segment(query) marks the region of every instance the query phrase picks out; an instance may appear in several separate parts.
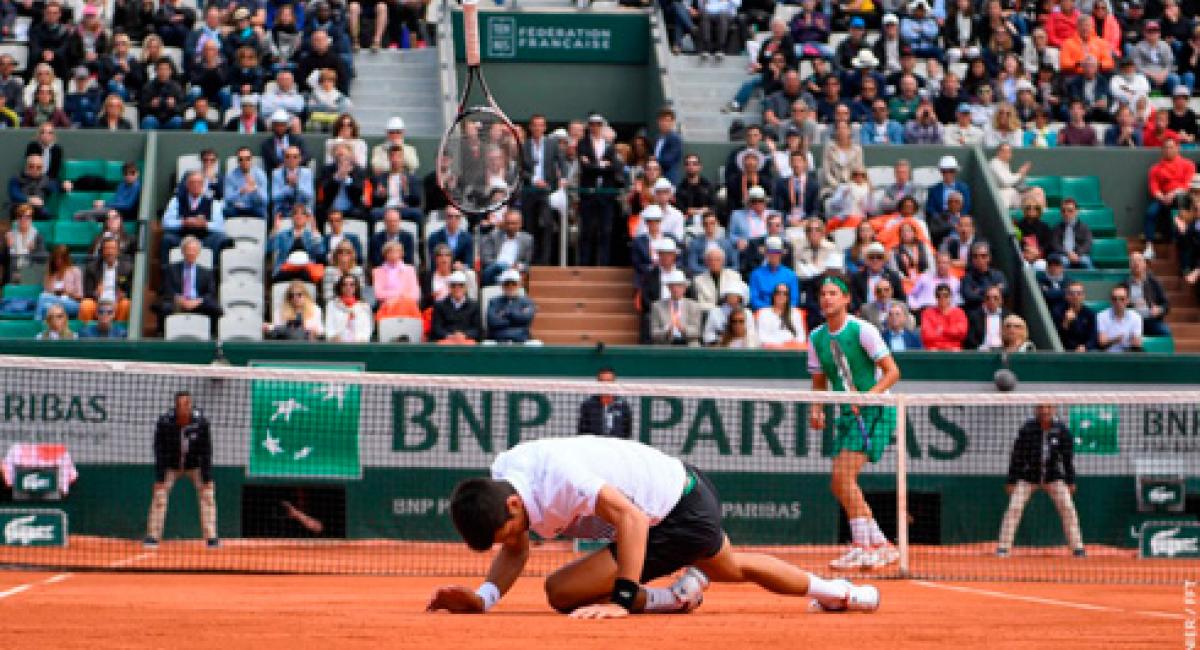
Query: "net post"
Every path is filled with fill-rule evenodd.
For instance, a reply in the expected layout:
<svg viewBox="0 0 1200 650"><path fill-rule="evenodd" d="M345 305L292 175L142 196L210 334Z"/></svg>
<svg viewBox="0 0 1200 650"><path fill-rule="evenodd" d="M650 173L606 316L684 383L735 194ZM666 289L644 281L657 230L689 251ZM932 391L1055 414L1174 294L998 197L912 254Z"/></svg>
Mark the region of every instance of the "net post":
<svg viewBox="0 0 1200 650"><path fill-rule="evenodd" d="M899 553L899 571L901 577L907 578L910 574L908 511L907 478L907 450L906 417L907 401L904 396L900 395L896 397L896 474L897 546Z"/></svg>
<svg viewBox="0 0 1200 650"><path fill-rule="evenodd" d="M478 0L463 0L463 23L465 60L468 67L478 67L481 63L478 18Z"/></svg>

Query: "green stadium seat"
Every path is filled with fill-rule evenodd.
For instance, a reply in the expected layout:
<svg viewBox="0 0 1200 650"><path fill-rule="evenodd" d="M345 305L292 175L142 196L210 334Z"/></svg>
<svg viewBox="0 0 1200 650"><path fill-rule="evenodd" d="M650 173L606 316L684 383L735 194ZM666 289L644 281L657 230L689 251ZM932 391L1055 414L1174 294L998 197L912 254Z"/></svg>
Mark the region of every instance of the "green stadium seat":
<svg viewBox="0 0 1200 650"><path fill-rule="evenodd" d="M1129 267L1128 244L1124 239L1116 238L1098 238L1094 240L1091 256L1093 263L1100 269L1122 269Z"/></svg>
<svg viewBox="0 0 1200 650"><path fill-rule="evenodd" d="M1060 187L1062 197L1070 197L1075 199L1081 208L1086 207L1103 207L1104 203L1101 195L1099 179L1094 176L1076 176L1074 177L1062 177Z"/></svg>
<svg viewBox="0 0 1200 650"><path fill-rule="evenodd" d="M1081 208L1079 212L1079 217L1081 221L1089 227L1095 237L1111 237L1116 235L1116 227L1112 209L1105 207L1095 207L1091 208Z"/></svg>
<svg viewBox="0 0 1200 650"><path fill-rule="evenodd" d="M41 284L35 285L14 285L10 284L4 286L2 295L4 299L13 298L36 300L39 296L42 290Z"/></svg>
<svg viewBox="0 0 1200 650"><path fill-rule="evenodd" d="M0 320L0 338L7 339L23 339L28 340L32 339L45 328L42 322L29 319L23 320Z"/></svg>
<svg viewBox="0 0 1200 650"><path fill-rule="evenodd" d="M62 180L69 180L74 181L81 177L89 175L105 178L106 170L107 161L103 160L64 160L60 176Z"/></svg>
<svg viewBox="0 0 1200 650"><path fill-rule="evenodd" d="M1091 299L1085 300L1085 305L1089 307L1095 314L1098 314L1111 306L1106 297L1103 299Z"/></svg>
<svg viewBox="0 0 1200 650"><path fill-rule="evenodd" d="M102 230L102 224L95 222L60 221L56 224L52 241L54 245L65 245L73 251L85 251L93 240Z"/></svg>
<svg viewBox="0 0 1200 650"><path fill-rule="evenodd" d="M1175 351L1173 337L1169 336L1148 336L1143 338L1143 348L1145 352L1150 353L1173 354Z"/></svg>
<svg viewBox="0 0 1200 650"><path fill-rule="evenodd" d="M104 178L108 181L114 183L120 183L123 179L123 167L126 161L114 160L107 160L105 163L105 169Z"/></svg>
<svg viewBox="0 0 1200 650"><path fill-rule="evenodd" d="M123 228L125 232L131 236L137 237L138 229L139 224L135 221L123 222Z"/></svg>
<svg viewBox="0 0 1200 650"><path fill-rule="evenodd" d="M34 228L41 234L44 240L49 241L53 240L55 225L55 221L35 221L33 224Z"/></svg>
<svg viewBox="0 0 1200 650"><path fill-rule="evenodd" d="M1107 282L1114 284L1123 281L1128 274L1128 270L1095 269L1091 270L1079 269L1070 269L1067 272L1071 279L1078 280L1084 282Z"/></svg>
<svg viewBox="0 0 1200 650"><path fill-rule="evenodd" d="M1048 207L1043 210L1042 219L1049 227L1053 228L1061 222L1061 212L1060 208ZM1010 217L1014 225L1023 218L1023 211L1019 209L1010 209Z"/></svg>
<svg viewBox="0 0 1200 650"><path fill-rule="evenodd" d="M1061 178L1056 176L1034 176L1026 178L1026 185L1031 188L1036 187L1042 188L1046 194L1047 204L1054 207L1059 206L1062 197Z"/></svg>
<svg viewBox="0 0 1200 650"><path fill-rule="evenodd" d="M57 209L57 216L59 220L74 220L74 215L80 211L93 209L93 202L97 199L103 199L106 194L102 192L71 192L63 195L59 202Z"/></svg>

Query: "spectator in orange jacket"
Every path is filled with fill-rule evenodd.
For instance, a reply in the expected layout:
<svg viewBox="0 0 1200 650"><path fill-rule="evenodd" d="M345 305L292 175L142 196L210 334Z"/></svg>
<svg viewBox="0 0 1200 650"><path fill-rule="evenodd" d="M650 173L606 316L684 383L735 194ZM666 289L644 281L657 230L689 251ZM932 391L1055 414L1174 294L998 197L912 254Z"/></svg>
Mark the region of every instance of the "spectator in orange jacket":
<svg viewBox="0 0 1200 650"><path fill-rule="evenodd" d="M961 350L968 331L968 322L965 312L959 307L955 305L952 290L948 284L939 284L935 291L936 305L928 307L921 313L921 337L924 348L930 350L947 350L954 351Z"/></svg>
<svg viewBox="0 0 1200 650"><path fill-rule="evenodd" d="M1147 208L1144 223L1144 237L1146 246L1143 254L1146 259L1152 259L1154 254L1153 244L1158 228L1160 217L1164 220L1170 215L1178 197L1186 195L1191 181L1196 173L1195 164L1190 160L1179 155L1179 142L1174 139L1167 139L1162 146L1162 158L1151 167L1149 174L1149 190L1151 199Z"/></svg>
<svg viewBox="0 0 1200 650"><path fill-rule="evenodd" d="M1095 57L1102 72L1106 74L1111 74L1115 67L1114 50L1110 42L1102 38L1096 33L1094 19L1089 15L1078 18L1078 32L1063 42L1060 48L1060 67L1062 74L1066 75L1082 73L1082 62L1084 57L1089 54Z"/></svg>
<svg viewBox="0 0 1200 650"><path fill-rule="evenodd" d="M1044 22L1049 44L1053 47L1062 48L1065 41L1077 35L1077 27L1081 15L1076 6L1075 0L1060 0L1058 7L1052 8L1051 12L1045 16Z"/></svg>
<svg viewBox="0 0 1200 650"><path fill-rule="evenodd" d="M1091 17L1100 27L1096 30L1099 36L1110 44L1113 52L1121 52L1122 28L1116 17L1112 15L1108 0L1096 0L1092 8Z"/></svg>

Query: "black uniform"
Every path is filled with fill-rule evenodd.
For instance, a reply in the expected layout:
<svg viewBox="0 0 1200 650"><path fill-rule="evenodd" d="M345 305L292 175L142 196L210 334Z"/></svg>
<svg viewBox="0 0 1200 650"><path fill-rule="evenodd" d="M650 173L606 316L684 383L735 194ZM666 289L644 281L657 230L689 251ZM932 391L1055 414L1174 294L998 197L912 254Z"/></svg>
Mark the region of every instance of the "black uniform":
<svg viewBox="0 0 1200 650"><path fill-rule="evenodd" d="M1036 419L1031 419L1020 428L1011 456L1007 479L1007 484L1014 484L1019 481L1025 481L1036 485L1061 480L1070 485L1075 484L1075 469L1073 463L1073 438L1068 428L1060 420L1053 420L1049 429L1044 431Z"/></svg>
<svg viewBox="0 0 1200 650"><path fill-rule="evenodd" d="M203 483L212 482L212 447L210 425L199 409L192 409L191 423L182 427L177 424L175 409L171 409L160 416L157 422L154 440L155 470L155 481L160 482L164 481L167 470L190 470L199 469Z"/></svg>
<svg viewBox="0 0 1200 650"><path fill-rule="evenodd" d="M632 434L632 410L627 401L621 396L613 396L612 400L606 407L602 402L600 396L594 395L585 400L580 406L576 433L630 439Z"/></svg>

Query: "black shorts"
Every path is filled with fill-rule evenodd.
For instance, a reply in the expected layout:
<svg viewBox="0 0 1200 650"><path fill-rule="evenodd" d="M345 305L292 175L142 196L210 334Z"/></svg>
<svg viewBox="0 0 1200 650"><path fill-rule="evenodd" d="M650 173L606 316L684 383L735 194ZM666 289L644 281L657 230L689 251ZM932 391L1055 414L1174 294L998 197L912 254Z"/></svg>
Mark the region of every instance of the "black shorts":
<svg viewBox="0 0 1200 650"><path fill-rule="evenodd" d="M663 520L649 529L646 554L641 577L643 583L675 572L700 560L714 557L724 545L725 535L721 525L721 507L718 494L710 479L694 467L685 463L685 468L689 476L695 478L695 485L689 493L685 494ZM617 543L613 541L608 547L615 559Z"/></svg>

